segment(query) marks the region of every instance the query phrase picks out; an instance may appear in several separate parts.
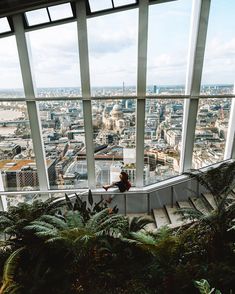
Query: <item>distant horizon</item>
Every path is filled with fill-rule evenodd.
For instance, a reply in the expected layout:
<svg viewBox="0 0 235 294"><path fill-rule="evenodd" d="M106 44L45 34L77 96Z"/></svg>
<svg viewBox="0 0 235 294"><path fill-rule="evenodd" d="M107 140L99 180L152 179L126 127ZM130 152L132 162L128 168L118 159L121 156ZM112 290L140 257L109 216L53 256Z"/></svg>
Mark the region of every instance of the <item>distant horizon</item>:
<svg viewBox="0 0 235 294"><path fill-rule="evenodd" d="M81 86L59 86L55 87L39 87L35 89L69 89L73 88L77 89L81 89ZM146 86L147 88L156 86L159 87L185 87L185 85L179 84L172 85L168 84L164 84L160 85L156 84L151 84ZM230 84L225 83L221 84L215 83L216 84L209 83L207 84L202 84L201 87L208 86L228 86L233 87L234 85L230 83ZM118 88L122 89L124 87L122 86L112 85L114 86L95 86L91 87L91 89L98 88L96 89L106 88L110 89L114 88ZM24 88L0 88L0 90L24 90ZM125 85L125 87L137 88L137 86L131 85Z"/></svg>

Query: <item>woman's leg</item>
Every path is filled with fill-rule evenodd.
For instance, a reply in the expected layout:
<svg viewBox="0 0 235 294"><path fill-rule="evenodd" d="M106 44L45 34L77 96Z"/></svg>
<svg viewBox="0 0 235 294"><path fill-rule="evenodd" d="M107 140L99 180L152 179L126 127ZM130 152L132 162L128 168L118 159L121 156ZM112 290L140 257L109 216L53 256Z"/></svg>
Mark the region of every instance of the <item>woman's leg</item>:
<svg viewBox="0 0 235 294"><path fill-rule="evenodd" d="M106 198L106 201L107 203L111 203L113 199L114 199L116 195L115 194L111 194L107 200ZM119 188L117 188L112 191L113 192L120 192ZM112 187L115 186L114 184Z"/></svg>
<svg viewBox="0 0 235 294"><path fill-rule="evenodd" d="M113 183L109 185L104 185L103 187L106 191L110 188L115 186L115 184Z"/></svg>

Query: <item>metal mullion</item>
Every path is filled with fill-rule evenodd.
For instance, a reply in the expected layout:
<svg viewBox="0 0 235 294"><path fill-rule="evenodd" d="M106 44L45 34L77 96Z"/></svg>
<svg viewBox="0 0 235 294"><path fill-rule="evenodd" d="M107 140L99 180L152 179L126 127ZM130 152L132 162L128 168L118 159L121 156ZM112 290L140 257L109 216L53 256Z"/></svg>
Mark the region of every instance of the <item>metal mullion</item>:
<svg viewBox="0 0 235 294"><path fill-rule="evenodd" d="M144 142L145 122L145 99L137 99L136 116L137 116L136 123L136 187L142 187L144 184L144 178L143 180L144 174Z"/></svg>
<svg viewBox="0 0 235 294"><path fill-rule="evenodd" d="M199 97L200 95L201 78L202 74L203 62L205 49L208 24L209 17L210 5L211 0L194 0L193 2L192 17L191 21L190 44L188 59L188 64L186 80L186 87L185 94L194 97ZM184 103L184 108L183 125L182 136L180 168L181 173L191 168L192 164L192 161L196 123L199 99L186 99Z"/></svg>
<svg viewBox="0 0 235 294"><path fill-rule="evenodd" d="M229 122L225 148L224 160L231 159L235 159L235 98L233 98L230 112ZM235 92L235 89L234 90Z"/></svg>
<svg viewBox="0 0 235 294"><path fill-rule="evenodd" d="M92 113L91 106L91 98L90 77L89 66L88 43L87 28L86 9L86 5L84 0L76 1L77 29L78 27L78 43L79 51L80 67L81 85L83 101L83 109L84 123L85 135L87 163L88 180L88 184L89 188L95 188L96 185L95 172L94 149L93 138Z"/></svg>
<svg viewBox="0 0 235 294"><path fill-rule="evenodd" d="M47 12L48 16L50 22L52 22L50 14L48 7L46 7Z"/></svg>
<svg viewBox="0 0 235 294"><path fill-rule="evenodd" d="M41 130L38 107L35 100L36 93L36 89L34 81L32 69L31 58L30 45L28 41L24 30L24 26L23 22L22 15L15 15L12 17L14 26L17 46L22 76L24 89L26 99L32 100L26 102L27 106L31 130L31 134L35 156L39 181L40 190L49 190L49 183L47 171L47 168Z"/></svg>
<svg viewBox="0 0 235 294"><path fill-rule="evenodd" d="M146 92L147 58L147 51L148 29L148 0L139 0L139 15L138 38L138 58L137 81L137 99L136 116L137 114L136 123L136 186L141 188L144 184L144 178L143 180L144 172L144 143L145 121L145 100Z"/></svg>

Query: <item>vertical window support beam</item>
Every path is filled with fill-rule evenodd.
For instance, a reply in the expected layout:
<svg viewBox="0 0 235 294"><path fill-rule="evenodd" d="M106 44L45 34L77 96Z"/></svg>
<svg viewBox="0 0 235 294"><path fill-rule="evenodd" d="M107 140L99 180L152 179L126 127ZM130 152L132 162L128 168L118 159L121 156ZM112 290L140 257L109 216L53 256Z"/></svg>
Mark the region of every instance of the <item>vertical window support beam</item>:
<svg viewBox="0 0 235 294"><path fill-rule="evenodd" d="M186 85L185 94L191 96L191 98L185 100L184 107L183 125L182 136L181 158L180 165L180 173L181 173L191 168L192 164L192 160L194 144L194 139L195 135L197 114L198 108L201 83L203 64L205 49L208 24L210 7L211 0L194 0L192 12L190 38L188 58L188 63L186 81Z"/></svg>
<svg viewBox="0 0 235 294"><path fill-rule="evenodd" d="M230 113L228 129L226 141L225 152L224 156L224 160L233 159L235 159L235 98L232 98L231 112ZM235 84L234 86L234 94L235 92Z"/></svg>
<svg viewBox="0 0 235 294"><path fill-rule="evenodd" d="M146 86L147 64L147 52L148 30L148 0L139 0L139 15L138 38L138 52L137 87L137 104L136 117L137 115L136 124L136 186L141 188L144 184L144 178L143 180L144 172L144 143L145 121L145 106Z"/></svg>
<svg viewBox="0 0 235 294"><path fill-rule="evenodd" d="M40 120L38 106L35 100L36 94L36 88L34 80L32 67L30 45L29 41L26 35L24 30L24 26L22 16L19 14L12 17L14 27L17 46L23 82L30 124L32 141L36 160L37 170L39 181L39 187L41 191L49 191L49 182L44 148L43 144Z"/></svg>
<svg viewBox="0 0 235 294"><path fill-rule="evenodd" d="M5 195L1 193L0 198L0 211L7 211L7 199L6 195ZM4 177L1 173L0 171L0 191L4 191L4 185L3 180L4 182L3 177Z"/></svg>
<svg viewBox="0 0 235 294"><path fill-rule="evenodd" d="M86 4L84 0L76 1L77 28L78 34L78 43L79 51L80 67L81 83L83 102L84 129L85 129L86 154L87 160L88 184L89 188L92 189L96 187L95 170L94 152L93 135L92 116L91 101L91 97L90 78L89 65L88 44L87 29L86 8Z"/></svg>

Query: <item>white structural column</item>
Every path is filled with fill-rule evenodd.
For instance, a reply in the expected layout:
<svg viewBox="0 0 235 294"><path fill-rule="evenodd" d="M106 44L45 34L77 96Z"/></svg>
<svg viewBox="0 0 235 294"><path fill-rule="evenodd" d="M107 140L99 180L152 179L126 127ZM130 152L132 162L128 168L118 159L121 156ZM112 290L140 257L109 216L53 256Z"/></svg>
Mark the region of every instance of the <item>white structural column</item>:
<svg viewBox="0 0 235 294"><path fill-rule="evenodd" d="M77 22L78 34L79 56L80 64L81 86L82 90L82 97L84 98L83 103L83 107L84 125L85 133L86 151L87 161L88 183L90 189L95 188L96 183L95 174L94 148L93 139L92 113L91 106L91 100L90 79L89 64L88 45L87 28L86 9L85 0L78 0L76 3Z"/></svg>
<svg viewBox="0 0 235 294"><path fill-rule="evenodd" d="M136 187L142 187L144 183L143 178L144 172L144 143L145 121L145 107L146 85L147 61L147 52L148 30L148 0L139 0L139 9L138 44L138 57L137 80L137 98L136 123Z"/></svg>
<svg viewBox="0 0 235 294"><path fill-rule="evenodd" d="M27 106L29 118L34 151L36 160L37 170L39 180L39 184L40 190L45 191L49 190L49 184L45 154L42 137L41 126L39 117L39 113L38 106L35 100L36 93L36 89L34 81L31 60L31 56L30 45L24 30L23 20L21 14L12 16L14 27L16 40L19 57L24 88Z"/></svg>
<svg viewBox="0 0 235 294"><path fill-rule="evenodd" d="M199 100L197 99L200 94L201 80L202 73L206 39L208 24L209 17L210 5L211 0L193 0L193 5L191 23L190 40L189 47L188 64L186 82L186 87L185 94L191 96L191 98L185 100L184 107L183 127L182 134L182 143L181 152L180 171L181 173L191 168L195 134L197 113Z"/></svg>
<svg viewBox="0 0 235 294"><path fill-rule="evenodd" d="M234 160L235 158L235 98L232 98L232 102L230 116L229 120L228 131L227 135L225 151L224 158L225 160L233 158ZM235 91L235 84L234 86L234 93Z"/></svg>

